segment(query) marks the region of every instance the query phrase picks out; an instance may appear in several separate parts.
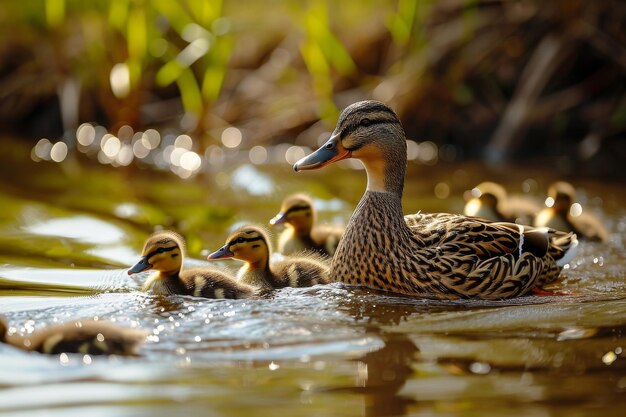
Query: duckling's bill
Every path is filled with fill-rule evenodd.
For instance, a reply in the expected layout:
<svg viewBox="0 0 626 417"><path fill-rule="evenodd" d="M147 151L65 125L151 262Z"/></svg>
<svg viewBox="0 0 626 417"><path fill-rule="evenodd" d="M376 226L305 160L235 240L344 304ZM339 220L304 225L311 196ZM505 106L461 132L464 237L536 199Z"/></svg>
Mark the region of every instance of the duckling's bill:
<svg viewBox="0 0 626 417"><path fill-rule="evenodd" d="M287 217L287 213L285 212L281 212L276 215L276 216L272 218L269 222L270 225L275 226L286 223Z"/></svg>
<svg viewBox="0 0 626 417"><path fill-rule="evenodd" d="M147 270L153 267L153 265L148 262L148 257L144 256L134 265L128 270L128 275L130 275L142 272Z"/></svg>
<svg viewBox="0 0 626 417"><path fill-rule="evenodd" d="M207 260L211 260L228 259L233 257L234 253L230 251L228 243L222 247L216 251L207 256Z"/></svg>
<svg viewBox="0 0 626 417"><path fill-rule="evenodd" d="M341 141L340 134L332 135L329 140L317 150L311 154L301 159L294 164L294 169L296 172L302 170L309 170L321 168L331 163L351 157L351 151L343 147Z"/></svg>

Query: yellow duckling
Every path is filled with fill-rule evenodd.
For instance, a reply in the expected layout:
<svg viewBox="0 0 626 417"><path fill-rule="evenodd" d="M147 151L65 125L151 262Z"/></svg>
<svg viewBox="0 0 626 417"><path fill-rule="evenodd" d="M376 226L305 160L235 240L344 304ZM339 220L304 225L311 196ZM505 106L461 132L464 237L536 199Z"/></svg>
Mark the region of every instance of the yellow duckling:
<svg viewBox="0 0 626 417"><path fill-rule="evenodd" d="M222 271L206 267L183 270L184 240L180 235L170 231L156 232L146 240L142 253L142 258L127 271L129 275L149 270L158 271L142 285L144 291L152 290L155 294L166 295L176 294L212 298L224 298L233 299L248 298L255 295L254 289L247 285L240 283L233 277Z"/></svg>
<svg viewBox="0 0 626 417"><path fill-rule="evenodd" d="M479 184L471 190L471 198L466 204L464 210L464 215L483 218L488 220L512 222L522 224L531 224L534 216L541 208L539 204L529 198L518 196L508 196L504 187L494 182L487 181Z"/></svg>
<svg viewBox="0 0 626 417"><path fill-rule="evenodd" d="M606 229L599 220L591 214L583 211L582 207L579 203L575 203L576 190L571 184L563 181L559 181L550 185L546 202L547 207L540 211L535 218L534 226L545 226L564 231L570 231L575 233L580 237L595 241L604 242L608 241L608 233Z"/></svg>
<svg viewBox="0 0 626 417"><path fill-rule="evenodd" d="M270 225L275 226L283 223L287 228L280 234L278 245L278 251L285 255L290 255L298 252L309 251L314 251L324 255L332 256L336 250L338 244L343 232L342 228L327 226L320 226L316 225L316 214L312 199L306 195L302 194L295 194L286 198L283 202L280 211L275 217L270 220Z"/></svg>
<svg viewBox="0 0 626 417"><path fill-rule="evenodd" d="M11 333L5 319L0 317L0 342L6 343L18 348L28 351L34 351L47 354L78 353L93 355L137 355L137 349L145 340L147 333L140 330L119 327L107 322L88 320L52 325L25 336L16 335Z"/></svg>
<svg viewBox="0 0 626 417"><path fill-rule="evenodd" d="M244 226L229 236L224 246L208 256L208 260L227 259L232 258L247 262L241 269L239 275L240 281L263 291L269 291L273 289L287 287L305 287L329 282L328 267L315 255L311 255L295 257L287 257L282 261L270 263L271 251L270 241L267 234L263 229L253 226Z"/></svg>
<svg viewBox="0 0 626 417"><path fill-rule="evenodd" d="M573 256L577 241L575 235L544 228L540 229L509 223L497 223L477 218L441 213L434 214L420 213L403 217L401 201L407 162L406 137L397 115L385 104L375 101L364 101L353 104L344 110L330 139L315 152L297 162L294 166L295 171L321 168L333 162L352 157L361 160L367 172L367 189L351 218L331 264L331 275L334 280L414 296L437 298L466 298L499 299L523 295L557 278L563 265Z"/></svg>

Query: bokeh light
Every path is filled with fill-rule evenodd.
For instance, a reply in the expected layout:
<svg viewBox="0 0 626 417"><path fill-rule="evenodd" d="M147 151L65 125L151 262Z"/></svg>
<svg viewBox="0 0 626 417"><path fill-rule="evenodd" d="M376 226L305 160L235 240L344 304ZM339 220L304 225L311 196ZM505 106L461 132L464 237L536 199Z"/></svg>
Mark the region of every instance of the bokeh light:
<svg viewBox="0 0 626 417"><path fill-rule="evenodd" d="M305 150L302 147L298 146L291 146L286 150L285 155L285 159L288 164L293 164L305 156L306 154Z"/></svg>
<svg viewBox="0 0 626 417"><path fill-rule="evenodd" d="M118 98L123 98L127 97L130 92L130 72L127 63L118 63L113 66L109 75L111 89L114 95Z"/></svg>
<svg viewBox="0 0 626 417"><path fill-rule="evenodd" d="M583 212L583 208L581 204L579 203L575 203L571 205L570 210L570 214L572 217L576 217L580 216Z"/></svg>
<svg viewBox="0 0 626 417"><path fill-rule="evenodd" d="M249 152L249 156L250 162L256 165L262 164L266 162L267 160L268 154L266 148L262 146L258 145L257 145L252 148L251 148Z"/></svg>
<svg viewBox="0 0 626 417"><path fill-rule="evenodd" d="M68 153L68 149L67 145L63 142L57 142L51 147L50 152L50 159L55 162L61 162L67 157Z"/></svg>
<svg viewBox="0 0 626 417"><path fill-rule="evenodd" d="M96 135L96 130L91 124L87 123L83 123L77 128L76 135L77 140L80 145L87 147L94 143Z"/></svg>
<svg viewBox="0 0 626 417"><path fill-rule="evenodd" d="M228 127L222 132L221 139L223 145L228 148L237 148L241 144L242 140L242 132L238 129L234 127Z"/></svg>
<svg viewBox="0 0 626 417"><path fill-rule="evenodd" d="M434 192L435 196L440 199L445 199L449 197L450 193L450 188L448 184L444 182L441 182L435 185Z"/></svg>

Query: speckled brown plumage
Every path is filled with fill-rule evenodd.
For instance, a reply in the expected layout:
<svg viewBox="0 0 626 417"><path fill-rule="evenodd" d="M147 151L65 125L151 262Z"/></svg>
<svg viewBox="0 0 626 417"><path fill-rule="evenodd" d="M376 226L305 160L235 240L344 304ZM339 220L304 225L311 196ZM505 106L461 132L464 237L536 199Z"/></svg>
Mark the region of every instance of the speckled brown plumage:
<svg viewBox="0 0 626 417"><path fill-rule="evenodd" d="M8 334L8 327L4 319L0 317L0 341L7 343L24 350L49 354L78 353L93 355L136 355L138 347L145 341L147 333L139 330L120 327L108 322L88 320L82 321L76 321L60 324L51 325L45 328L26 335Z"/></svg>
<svg viewBox="0 0 626 417"><path fill-rule="evenodd" d="M364 163L368 177L368 187L351 218L331 264L331 277L339 281L419 297L502 299L526 294L533 289L557 278L562 265L572 254L567 251L577 245L575 235L548 229L540 229L508 223L498 223L476 218L444 213L403 216L401 201L406 164L406 140L401 126L394 112L382 103L367 101L354 104L344 110L330 140L314 153L297 162L294 169L314 169L348 157L358 158Z"/></svg>
<svg viewBox="0 0 626 417"><path fill-rule="evenodd" d="M256 294L254 288L237 281L234 277L223 271L206 267L195 268L187 270L183 269L184 251L184 241L181 236L173 232L165 231L156 233L148 238L142 252L142 259L129 270L129 275L147 270L153 269L157 272L147 279L143 286L143 291L150 291L155 294L164 295L179 294L218 299L224 298L231 299L251 298Z"/></svg>
<svg viewBox="0 0 626 417"><path fill-rule="evenodd" d="M240 282L245 283L256 288L260 291L269 291L273 289L288 287L305 287L329 282L328 274L329 268L317 254L302 254L296 257L285 257L282 261L271 262L271 246L268 234L262 228L254 226L245 226L232 233L228 238L224 246L209 256L209 260L232 258L246 262L238 274Z"/></svg>

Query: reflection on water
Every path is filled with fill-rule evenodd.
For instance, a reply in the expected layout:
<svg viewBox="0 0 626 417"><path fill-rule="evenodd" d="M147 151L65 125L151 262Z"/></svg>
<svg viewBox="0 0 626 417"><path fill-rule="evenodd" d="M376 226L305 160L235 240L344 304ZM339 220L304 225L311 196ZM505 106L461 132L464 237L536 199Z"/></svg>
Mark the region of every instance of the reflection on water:
<svg viewBox="0 0 626 417"><path fill-rule="evenodd" d="M25 231L33 234L51 236L65 237L91 243L107 244L116 243L123 241L125 237L123 231L116 227L106 222L85 216L74 216L74 217L51 219L46 221L25 226Z"/></svg>
<svg viewBox="0 0 626 417"><path fill-rule="evenodd" d="M0 343L0 412L15 416L28 415L72 416L271 415L307 416L472 415L480 416L622 414L626 403L626 284L624 251L626 218L623 208L626 198L619 187L596 184L601 194L611 235L608 245L587 242L554 289L571 292L569 296L529 297L499 302L418 300L333 284L300 289L283 289L259 300L208 300L183 296L162 297L139 292L145 274L129 277L124 267L136 261L142 241L151 230L145 219L162 219L192 235L201 235L202 243L190 248L189 264L201 264L200 249L222 245L226 229L243 218L263 223L275 213L284 195L303 189L284 179L285 172L272 173L248 164L226 178L229 190L235 177L240 191L234 200L244 200L241 218L230 218L204 207L210 204L230 206L229 193L220 192L218 175L197 186L186 184L175 202L165 187L154 186L154 178L133 189L128 197L110 197L100 189L97 196L83 189L86 201L35 194L13 191L0 218L0 312L20 334L72 319L85 318L114 321L121 326L141 328L151 333L138 358L94 358L87 364L79 354L64 363L58 357L27 353ZM433 171L432 177L407 182L406 209L453 210L463 205L458 190L479 181L464 176ZM325 221L345 220L362 190L350 186L362 176L352 177L349 170L340 175L331 171L332 180L311 185L319 199L320 217ZM432 194L438 183L449 184L450 199ZM522 175L517 183L528 183L528 175ZM182 211L180 198L191 204ZM45 202L58 200L58 208Z"/></svg>

